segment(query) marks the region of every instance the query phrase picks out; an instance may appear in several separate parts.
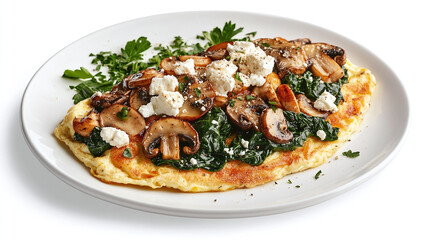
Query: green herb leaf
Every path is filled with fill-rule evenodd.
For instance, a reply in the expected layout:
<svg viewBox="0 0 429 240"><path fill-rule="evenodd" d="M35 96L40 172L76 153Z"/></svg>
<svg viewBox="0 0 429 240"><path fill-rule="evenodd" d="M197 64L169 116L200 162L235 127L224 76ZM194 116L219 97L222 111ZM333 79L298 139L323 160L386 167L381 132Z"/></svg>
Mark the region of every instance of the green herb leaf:
<svg viewBox="0 0 429 240"><path fill-rule="evenodd" d="M178 84L178 90L179 92L183 92L185 83L181 82Z"/></svg>
<svg viewBox="0 0 429 240"><path fill-rule="evenodd" d="M123 107L120 112L119 112L116 114L118 118L120 118L122 120L128 119L129 118L128 114L129 112L128 107Z"/></svg>
<svg viewBox="0 0 429 240"><path fill-rule="evenodd" d="M300 188L300 185L296 185L295 188Z"/></svg>
<svg viewBox="0 0 429 240"><path fill-rule="evenodd" d="M111 145L103 140L100 134L101 132L101 127L95 127L91 132L89 138L86 138L82 136L75 132L74 139L78 141L86 144L91 154L95 157L97 157L101 156L104 152L112 147Z"/></svg>
<svg viewBox="0 0 429 240"><path fill-rule="evenodd" d="M207 47L215 45L219 43L230 41L250 41L252 37L256 36L256 32L247 33L245 38L234 38L235 36L243 31L243 27L237 28L235 22L234 24L230 21L225 23L221 31L220 27L216 27L209 32L208 31L204 31L203 30L202 35L198 35L197 38L203 40L207 40L208 42L209 43L205 46Z"/></svg>
<svg viewBox="0 0 429 240"><path fill-rule="evenodd" d="M65 70L63 74L63 77L74 79L89 79L93 77L93 76L86 68L82 67L79 68L81 69L71 70Z"/></svg>
<svg viewBox="0 0 429 240"><path fill-rule="evenodd" d="M142 58L142 53L151 47L151 43L148 41L146 37L141 37L136 40L133 40L126 43L125 48L121 48L121 52L123 56L127 62L131 62L137 60L141 60Z"/></svg>
<svg viewBox="0 0 429 240"><path fill-rule="evenodd" d="M236 72L235 79L236 79L241 82L242 82L242 81L239 75L239 72Z"/></svg>
<svg viewBox="0 0 429 240"><path fill-rule="evenodd" d="M288 180L288 183L291 184L292 184L292 182L289 178Z"/></svg>
<svg viewBox="0 0 429 240"><path fill-rule="evenodd" d="M194 92L199 99L202 91L200 90L202 89L196 88L194 88Z"/></svg>
<svg viewBox="0 0 429 240"><path fill-rule="evenodd" d="M359 156L360 156L360 152L353 152L350 150L346 151L348 152L343 152L342 155L343 155L350 158L355 158Z"/></svg>
<svg viewBox="0 0 429 240"><path fill-rule="evenodd" d="M241 97L237 97L238 100L242 101L244 99Z"/></svg>
<svg viewBox="0 0 429 240"><path fill-rule="evenodd" d="M247 95L246 94L245 99L249 101L252 100L256 99L256 97L251 95Z"/></svg>
<svg viewBox="0 0 429 240"><path fill-rule="evenodd" d="M316 174L315 177L316 181L317 180L322 172L320 169Z"/></svg>
<svg viewBox="0 0 429 240"><path fill-rule="evenodd" d="M229 101L229 105L232 107L236 106L235 105L235 100L234 99L230 99Z"/></svg>
<svg viewBox="0 0 429 240"><path fill-rule="evenodd" d="M131 151L128 147L126 148L125 149L122 155L127 158L133 158Z"/></svg>

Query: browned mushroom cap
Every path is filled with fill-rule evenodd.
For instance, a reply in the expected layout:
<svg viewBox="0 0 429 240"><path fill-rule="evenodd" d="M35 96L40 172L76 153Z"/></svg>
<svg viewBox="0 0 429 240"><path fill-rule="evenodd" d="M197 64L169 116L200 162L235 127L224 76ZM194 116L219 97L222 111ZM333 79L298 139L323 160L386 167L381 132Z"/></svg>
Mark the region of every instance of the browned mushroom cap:
<svg viewBox="0 0 429 240"><path fill-rule="evenodd" d="M296 97L297 99L300 111L310 116L321 117L325 118L328 116L328 112L323 112L316 109L312 106L311 102L306 96L302 94L298 94Z"/></svg>
<svg viewBox="0 0 429 240"><path fill-rule="evenodd" d="M194 154L199 150L200 144L198 134L191 124L185 121L172 117L168 117L166 118L162 118L151 124L149 128L145 132L143 136L143 149L144 155L148 158L152 158L158 155L160 151L162 154L162 158L165 159L180 160L180 147L179 143L181 139L188 144L183 147L183 152L188 155ZM160 145L159 149L156 147Z"/></svg>
<svg viewBox="0 0 429 240"><path fill-rule="evenodd" d="M179 110L177 117L183 120L192 121L196 120L201 117L213 107L213 99L216 94L211 85L208 81L204 82L201 82L197 80L193 84L189 85L185 83L182 92L183 97L184 95L185 100L182 106Z"/></svg>
<svg viewBox="0 0 429 240"><path fill-rule="evenodd" d="M270 108L264 110L261 115L261 129L264 135L270 140L276 143L283 144L289 142L293 138L293 134L287 129L287 123L284 115L281 109L272 110L274 109Z"/></svg>
<svg viewBox="0 0 429 240"><path fill-rule="evenodd" d="M233 44L233 42L224 42L212 46L208 48L205 52L201 53L202 56L210 57L209 58L214 61L223 59L228 56L228 53L227 48L228 44Z"/></svg>
<svg viewBox="0 0 429 240"><path fill-rule="evenodd" d="M83 118L77 118L73 119L73 128L75 132L84 137L89 137L91 132L94 128L94 127L99 126L99 115L96 111L92 110L88 115Z"/></svg>
<svg viewBox="0 0 429 240"><path fill-rule="evenodd" d="M208 57L200 56L186 55L182 55L184 56L179 56L180 61L184 62L185 61L189 59L193 59L195 67L205 67L213 61Z"/></svg>
<svg viewBox="0 0 429 240"><path fill-rule="evenodd" d="M321 77L322 80L328 83L336 82L337 81L344 76L344 72L340 65L345 65L346 61L345 51L338 47L331 45L323 43L315 43L311 44L307 44L302 47L304 50L311 63L311 68L310 68L314 75Z"/></svg>
<svg viewBox="0 0 429 240"><path fill-rule="evenodd" d="M138 110L140 106L148 104L150 101L150 97L148 87L142 87L132 90L129 101L130 106L135 109Z"/></svg>
<svg viewBox="0 0 429 240"><path fill-rule="evenodd" d="M228 98L223 96L216 96L214 99L214 104L213 102L214 107L221 107L221 108L226 106L228 103Z"/></svg>
<svg viewBox="0 0 429 240"><path fill-rule="evenodd" d="M168 57L170 58L166 58L161 61L160 66L165 72L166 74L171 75L175 75L174 68L175 68L174 64L178 61L176 57Z"/></svg>
<svg viewBox="0 0 429 240"><path fill-rule="evenodd" d="M100 120L101 126L106 127L112 127L120 129L124 131L128 134L132 136L136 135L143 131L146 125L144 118L140 114L140 113L133 109L124 105L116 104L104 109L100 114ZM120 113L124 107L125 107L128 112L126 115L126 118L122 119L117 115Z"/></svg>
<svg viewBox="0 0 429 240"><path fill-rule="evenodd" d="M308 38L300 38L298 39L290 40L289 42L294 44L298 46L301 46L306 44L310 44L311 42L312 41Z"/></svg>
<svg viewBox="0 0 429 240"><path fill-rule="evenodd" d="M259 119L260 113L265 109L269 107L261 98L249 95L245 96L241 95L231 100L226 109L226 112L230 119L239 127L244 130L248 130L253 127L255 131L259 131ZM252 99L253 100L247 100Z"/></svg>
<svg viewBox="0 0 429 240"><path fill-rule="evenodd" d="M156 70L157 69L148 68L130 76L124 79L127 83L128 87L131 88L131 89L150 85L151 82L154 77L162 77L165 75L164 74Z"/></svg>
<svg viewBox="0 0 429 240"><path fill-rule="evenodd" d="M263 85L259 87L255 87L252 92L252 95L255 95L263 99L264 100L269 102L273 104L275 101L275 105L280 107L282 106L281 103L278 98L275 90L273 86L269 82L265 82L264 85Z"/></svg>
<svg viewBox="0 0 429 240"><path fill-rule="evenodd" d="M123 104L127 101L128 101L131 90L126 91L122 90L112 90L111 92L107 92L102 94L101 96L95 95L94 94L91 98L91 105L100 111L105 108L109 107L115 104Z"/></svg>
<svg viewBox="0 0 429 240"><path fill-rule="evenodd" d="M286 39L278 38L271 39L265 38L254 40L254 43L261 47L267 55L274 57L277 68L279 70L278 74L281 79L290 72L299 75L304 73L307 67L307 57L305 53L301 47L285 40Z"/></svg>
<svg viewBox="0 0 429 240"><path fill-rule="evenodd" d="M298 103L294 93L293 92L290 87L286 84L283 84L279 86L276 93L281 105L285 110L294 112L299 113L300 111Z"/></svg>

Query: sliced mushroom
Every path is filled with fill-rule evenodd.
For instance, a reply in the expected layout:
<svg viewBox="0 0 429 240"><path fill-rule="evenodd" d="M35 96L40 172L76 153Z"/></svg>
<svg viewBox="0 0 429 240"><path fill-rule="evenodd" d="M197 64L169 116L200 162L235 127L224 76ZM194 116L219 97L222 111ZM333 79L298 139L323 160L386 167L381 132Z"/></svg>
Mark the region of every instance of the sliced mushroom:
<svg viewBox="0 0 429 240"><path fill-rule="evenodd" d="M270 140L276 143L283 144L289 142L293 138L293 134L286 128L288 128L286 120L282 110L280 109L273 110L272 108L268 108L263 111L261 115L261 129L264 135Z"/></svg>
<svg viewBox="0 0 429 240"><path fill-rule="evenodd" d="M214 101L213 106L216 107L225 107L228 103L228 98L223 96L216 96L214 99Z"/></svg>
<svg viewBox="0 0 429 240"><path fill-rule="evenodd" d="M241 95L231 100L226 109L226 112L230 119L239 127L244 130L248 130L252 128L257 131L259 131L259 117L262 111L269 107L261 98L249 95L246 95L254 99L250 100L246 100L250 98L245 96Z"/></svg>
<svg viewBox="0 0 429 240"><path fill-rule="evenodd" d="M308 38L298 38L300 39L290 40L289 42L295 45L300 46L308 44L312 43L310 42L312 41Z"/></svg>
<svg viewBox="0 0 429 240"><path fill-rule="evenodd" d="M279 86L276 93L281 105L285 110L294 112L299 113L300 111L300 109L296 98L295 95L290 87L286 84L283 84Z"/></svg>
<svg viewBox="0 0 429 240"><path fill-rule="evenodd" d="M150 101L150 97L148 87L142 87L132 90L131 95L130 93L129 105L133 108L137 110L138 110L140 106L148 104Z"/></svg>
<svg viewBox="0 0 429 240"><path fill-rule="evenodd" d="M96 111L92 110L88 115L83 118L77 118L73 119L73 128L75 132L84 137L89 137L91 132L95 127L99 126L99 115Z"/></svg>
<svg viewBox="0 0 429 240"><path fill-rule="evenodd" d="M216 94L208 81L204 82L195 81L193 84L189 85L185 84L182 93L185 99L184 103L180 109L177 117L183 120L192 121L196 120L201 117L213 107L213 99Z"/></svg>
<svg viewBox="0 0 429 240"><path fill-rule="evenodd" d="M130 90L126 91L117 89L116 91L114 90L101 94L101 96L97 95L93 95L91 98L91 105L100 111L105 108L109 107L115 104L123 104L128 101L131 92Z"/></svg>
<svg viewBox="0 0 429 240"><path fill-rule="evenodd" d="M164 159L180 160L180 141L186 142L188 144L183 147L183 152L188 155L194 154L199 150L200 144L198 134L191 124L176 118L170 117L162 118L151 124L145 132L143 136L143 150L144 154L148 159L157 156L161 151L163 160Z"/></svg>
<svg viewBox="0 0 429 240"><path fill-rule="evenodd" d="M212 46L207 49L207 50L200 55L208 57L213 61L217 60L220 60L225 58L229 55L228 54L227 48L228 44L233 44L233 42L224 42Z"/></svg>
<svg viewBox="0 0 429 240"><path fill-rule="evenodd" d="M266 54L271 56L275 58L275 62L278 70L279 70L278 74L281 79L290 72L299 75L304 73L307 67L307 57L305 53L301 47L285 40L281 38L267 39L269 38L264 38L253 41L254 43L260 46L264 50Z"/></svg>
<svg viewBox="0 0 429 240"><path fill-rule="evenodd" d="M303 48L311 63L311 67L310 68L314 75L321 77L324 82L331 83L337 81L344 76L344 72L340 65L345 64L346 60L345 51L338 47L331 45L322 43L304 44Z"/></svg>
<svg viewBox="0 0 429 240"><path fill-rule="evenodd" d="M300 111L310 116L321 117L325 118L328 116L328 112L323 112L318 110L314 108L311 102L306 96L302 94L299 94L296 96Z"/></svg>
<svg viewBox="0 0 429 240"><path fill-rule="evenodd" d="M184 56L179 56L180 61L184 62L185 61L189 59L193 59L195 67L205 67L213 61L208 57L200 56L186 55L182 55Z"/></svg>
<svg viewBox="0 0 429 240"><path fill-rule="evenodd" d="M255 95L272 104L280 107L281 105L282 107L281 103L278 98L275 90L273 86L269 82L265 82L264 85L263 85L259 87L255 87L252 92L252 95Z"/></svg>
<svg viewBox="0 0 429 240"><path fill-rule="evenodd" d="M151 82L154 77L162 77L165 75L155 69L149 68L144 70L130 76L123 80L127 81L127 84L130 89L136 88L150 85Z"/></svg>
<svg viewBox="0 0 429 240"><path fill-rule="evenodd" d="M100 114L100 120L101 126L106 127L114 127L120 129L124 131L128 134L132 136L137 135L144 130L146 125L144 119L139 112L134 109L127 106L118 104L116 104L104 109ZM128 112L126 119L121 119L118 115L125 106Z"/></svg>
<svg viewBox="0 0 429 240"><path fill-rule="evenodd" d="M281 84L281 80L277 73L271 72L273 73L268 74L266 77L266 82L269 82L275 91Z"/></svg>
<svg viewBox="0 0 429 240"><path fill-rule="evenodd" d="M166 74L171 75L175 75L174 68L175 68L174 64L176 63L177 59L176 57L168 57L170 58L166 58L161 61L160 66L165 72Z"/></svg>

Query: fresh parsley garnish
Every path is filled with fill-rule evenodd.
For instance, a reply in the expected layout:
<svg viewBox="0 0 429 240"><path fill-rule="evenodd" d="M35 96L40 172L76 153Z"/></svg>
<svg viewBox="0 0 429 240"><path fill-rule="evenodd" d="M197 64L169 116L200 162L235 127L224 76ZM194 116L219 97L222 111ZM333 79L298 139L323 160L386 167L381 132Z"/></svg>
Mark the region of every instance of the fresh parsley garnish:
<svg viewBox="0 0 429 240"><path fill-rule="evenodd" d="M245 99L249 101L252 100L256 99L256 97L251 95L247 95L246 94Z"/></svg>
<svg viewBox="0 0 429 240"><path fill-rule="evenodd" d="M79 68L81 69L71 70L65 70L63 74L63 77L74 79L88 79L93 78L93 76L86 68L82 67Z"/></svg>
<svg viewBox="0 0 429 240"><path fill-rule="evenodd" d="M235 105L235 100L234 99L230 99L229 101L229 105L232 107L236 106Z"/></svg>
<svg viewBox="0 0 429 240"><path fill-rule="evenodd" d="M194 92L199 99L202 91L200 90L202 89L196 88L194 88Z"/></svg>
<svg viewBox="0 0 429 240"><path fill-rule="evenodd" d="M239 72L236 72L235 79L241 82L242 82L242 81L239 75Z"/></svg>
<svg viewBox="0 0 429 240"><path fill-rule="evenodd" d="M128 119L128 115L129 111L127 107L123 107L121 110L121 111L116 114L118 118L120 118L122 120Z"/></svg>
<svg viewBox="0 0 429 240"><path fill-rule="evenodd" d="M288 183L291 184L292 184L292 182L289 178L288 180Z"/></svg>
<svg viewBox="0 0 429 240"><path fill-rule="evenodd" d="M343 155L350 158L355 158L359 156L360 154L360 152L353 152L350 150L346 151L348 152L343 152L342 155Z"/></svg>
<svg viewBox="0 0 429 240"><path fill-rule="evenodd" d="M317 180L322 172L320 169L316 174L315 177L316 181Z"/></svg>
<svg viewBox="0 0 429 240"><path fill-rule="evenodd" d="M181 82L178 84L178 90L179 92L183 92L185 83Z"/></svg>
<svg viewBox="0 0 429 240"><path fill-rule="evenodd" d="M127 158L132 158L133 157L130 149L128 147L126 148L125 149L122 155Z"/></svg>
<svg viewBox="0 0 429 240"><path fill-rule="evenodd" d="M251 32L246 34L245 37L241 38L234 38L235 36L243 31L243 27L237 28L236 29L236 24L230 21L225 23L222 29L218 27L216 27L209 32L208 31L204 31L203 30L202 35L198 35L197 38L203 40L207 40L208 42L205 47L209 47L223 42L232 41L250 41L252 37L256 36L256 32Z"/></svg>
<svg viewBox="0 0 429 240"><path fill-rule="evenodd" d="M242 101L244 99L241 97L237 97L238 100Z"/></svg>
<svg viewBox="0 0 429 240"><path fill-rule="evenodd" d="M268 101L268 103L272 106L270 107L274 110L272 111L276 111L278 103L277 105L277 102L273 101Z"/></svg>

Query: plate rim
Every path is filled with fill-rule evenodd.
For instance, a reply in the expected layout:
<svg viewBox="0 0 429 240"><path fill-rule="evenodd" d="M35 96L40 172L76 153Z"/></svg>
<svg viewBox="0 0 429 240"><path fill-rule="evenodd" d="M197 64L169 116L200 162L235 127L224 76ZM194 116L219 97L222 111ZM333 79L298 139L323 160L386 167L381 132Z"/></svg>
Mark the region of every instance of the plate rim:
<svg viewBox="0 0 429 240"><path fill-rule="evenodd" d="M242 11L206 11L188 11L174 12L152 15L133 19L117 23L101 28L75 40L58 51L44 62L31 78L27 85L21 98L20 113L21 130L25 140L31 151L43 166L47 168L52 174L74 188L96 198L116 204L121 206L153 213L176 216L204 218L234 218L262 216L282 213L308 207L320 203L337 196L340 194L350 190L368 180L389 164L399 152L402 147L409 132L410 116L410 103L407 91L397 74L380 58L367 48L352 40L338 33L320 26L299 20L276 15ZM205 13L225 13L234 14L257 15L261 17L275 18L292 22L295 22L320 29L331 34L334 34L347 40L370 53L372 58L376 59L396 77L399 86L404 95L405 104L404 102L406 116L404 125L404 129L399 140L390 152L376 166L352 180L335 188L313 196L308 198L290 202L287 204L282 204L271 207L261 207L249 209L224 210L198 209L182 208L178 207L155 205L131 200L107 193L101 190L81 183L59 170L48 161L44 159L43 155L35 146L28 134L29 129L26 127L24 117L24 104L27 93L37 75L44 66L65 49L86 38L97 33L116 26L142 20L148 18L166 16L176 14L188 14Z"/></svg>

